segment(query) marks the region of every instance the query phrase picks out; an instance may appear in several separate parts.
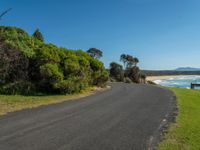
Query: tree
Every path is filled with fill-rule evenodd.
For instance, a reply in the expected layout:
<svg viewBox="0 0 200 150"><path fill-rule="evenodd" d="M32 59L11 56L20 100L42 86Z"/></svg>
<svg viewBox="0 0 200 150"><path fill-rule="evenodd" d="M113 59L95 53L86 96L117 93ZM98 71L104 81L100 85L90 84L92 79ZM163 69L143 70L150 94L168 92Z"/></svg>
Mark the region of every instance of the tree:
<svg viewBox="0 0 200 150"><path fill-rule="evenodd" d="M43 42L44 42L44 38L42 34L39 30L40 29L36 29L36 30L33 34L32 36L37 39Z"/></svg>
<svg viewBox="0 0 200 150"><path fill-rule="evenodd" d="M123 81L124 77L123 67L119 64L115 62L111 62L110 65L110 76L116 80L117 81Z"/></svg>
<svg viewBox="0 0 200 150"><path fill-rule="evenodd" d="M146 75L142 73L140 73L140 83L146 83Z"/></svg>
<svg viewBox="0 0 200 150"><path fill-rule="evenodd" d="M120 59L120 61L122 61L124 65L124 69L126 67L127 57L127 55L125 54L121 54Z"/></svg>
<svg viewBox="0 0 200 150"><path fill-rule="evenodd" d="M102 57L103 56L103 52L100 50L96 48L89 48L91 49L87 50L87 52L90 56L94 58L98 58L98 59Z"/></svg>
<svg viewBox="0 0 200 150"><path fill-rule="evenodd" d="M138 62L139 64L139 59L136 57L134 57L128 54L121 54L120 59L120 61L122 61L124 65L125 70L124 71L124 79L125 77L124 81L127 82L129 82L130 79L132 82L139 83L144 83L147 81L145 80L146 78L145 74L141 74L140 71L139 67L137 67Z"/></svg>
<svg viewBox="0 0 200 150"><path fill-rule="evenodd" d="M134 57L130 55L126 55L127 63L126 69L131 68L134 64Z"/></svg>
<svg viewBox="0 0 200 150"><path fill-rule="evenodd" d="M140 79L139 81L140 77L139 75L140 71L139 67L135 66L132 67L127 69L126 68L125 75L125 76L130 78L133 82L138 83L140 83Z"/></svg>
<svg viewBox="0 0 200 150"><path fill-rule="evenodd" d="M138 62L139 64L139 59L136 57L134 57L134 66L137 66Z"/></svg>
<svg viewBox="0 0 200 150"><path fill-rule="evenodd" d="M139 59L136 57L134 57L130 55L126 54L122 54L120 57L120 61L122 61L124 65L124 68L127 69L132 67L133 66L137 66L138 62L139 64Z"/></svg>

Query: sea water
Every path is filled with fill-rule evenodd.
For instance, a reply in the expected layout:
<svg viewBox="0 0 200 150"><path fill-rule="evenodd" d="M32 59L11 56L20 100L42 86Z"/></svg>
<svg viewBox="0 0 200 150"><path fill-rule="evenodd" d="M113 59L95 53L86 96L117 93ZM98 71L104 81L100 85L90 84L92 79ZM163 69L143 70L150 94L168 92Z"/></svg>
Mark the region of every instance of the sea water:
<svg viewBox="0 0 200 150"><path fill-rule="evenodd" d="M179 76L181 77L176 77L167 79L157 80L154 81L155 83L163 86L172 87L187 88L189 89L191 87L191 83L199 83L200 85L200 76ZM199 87L195 87L195 89L200 89Z"/></svg>

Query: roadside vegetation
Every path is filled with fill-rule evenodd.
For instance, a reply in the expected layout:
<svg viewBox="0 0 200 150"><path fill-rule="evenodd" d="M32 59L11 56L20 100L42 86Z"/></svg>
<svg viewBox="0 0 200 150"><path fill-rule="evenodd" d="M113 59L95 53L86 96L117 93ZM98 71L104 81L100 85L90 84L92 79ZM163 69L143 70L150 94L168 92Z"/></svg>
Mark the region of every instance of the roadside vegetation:
<svg viewBox="0 0 200 150"><path fill-rule="evenodd" d="M120 57L120 61L123 63L123 67L122 65L115 62L111 62L110 65L110 80L116 82L114 81L129 83L133 83L131 82L138 83L146 83L146 75L141 72L139 67L136 65L139 63L139 59L130 55L126 54L122 54Z"/></svg>
<svg viewBox="0 0 200 150"><path fill-rule="evenodd" d="M172 91L174 91L177 97L178 107L179 112L177 118L176 123L172 124L170 128L169 133L167 133L164 139L159 146L158 150L199 150L200 148L200 120L200 92L197 90L192 90L175 88L171 88Z"/></svg>
<svg viewBox="0 0 200 150"><path fill-rule="evenodd" d="M72 50L64 48L60 48L53 44L47 44L44 42L44 38L42 34L38 28L31 37L24 30L14 27L0 26L0 94L15 95L15 94L26 95L58 94L66 94L77 93L91 86L104 86L109 78L109 75L105 68L103 63L98 59L102 56L102 52L95 48L88 49L88 53L81 50Z"/></svg>
<svg viewBox="0 0 200 150"><path fill-rule="evenodd" d="M31 36L22 29L16 27L0 26L0 109L1 107L0 114L1 114L26 108L30 108L38 106L62 101L90 94L93 90L99 87L105 87L108 80L117 82L136 83L145 83L146 76L140 72L140 68L136 65L139 63L139 59L127 54L121 54L120 61L125 65L123 66L113 61L107 71L104 66L104 65L100 60L104 53L99 49L95 48L91 48L87 51L79 50L73 50L57 46L51 43L45 43L45 38L38 28Z"/></svg>
<svg viewBox="0 0 200 150"><path fill-rule="evenodd" d="M57 103L69 100L72 100L90 95L94 93L95 91L104 90L103 88L91 87L88 88L78 93L62 95L41 95L43 96L35 95L30 96L24 95L0 95L0 115L6 114L6 113L20 110L28 108L32 108L37 107L42 105L46 105L50 104Z"/></svg>

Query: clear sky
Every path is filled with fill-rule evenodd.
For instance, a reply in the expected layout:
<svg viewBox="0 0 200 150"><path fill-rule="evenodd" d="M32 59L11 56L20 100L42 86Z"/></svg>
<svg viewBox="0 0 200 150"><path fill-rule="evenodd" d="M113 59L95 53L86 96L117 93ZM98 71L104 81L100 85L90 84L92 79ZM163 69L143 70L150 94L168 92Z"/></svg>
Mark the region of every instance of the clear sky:
<svg viewBox="0 0 200 150"><path fill-rule="evenodd" d="M12 11L3 18L0 22L1 25L7 25L16 26L25 29L30 34L37 28L39 28L45 37L46 42L50 42L66 48L79 49L87 50L91 47L95 47L101 49L104 54L102 60L107 67L111 61L119 61L120 54L125 53L137 56L140 60L140 67L144 69L173 69L179 67L191 66L192 67L200 67L200 0L0 0L0 12L8 8L12 8Z"/></svg>

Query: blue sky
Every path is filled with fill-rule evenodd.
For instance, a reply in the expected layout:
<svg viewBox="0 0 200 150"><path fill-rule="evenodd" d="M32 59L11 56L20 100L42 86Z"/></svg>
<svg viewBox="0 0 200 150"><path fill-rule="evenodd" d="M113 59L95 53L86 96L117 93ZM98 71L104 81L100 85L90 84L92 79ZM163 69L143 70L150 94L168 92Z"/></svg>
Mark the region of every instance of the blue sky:
<svg viewBox="0 0 200 150"><path fill-rule="evenodd" d="M107 67L111 61L119 61L120 54L125 53L137 56L140 60L140 67L143 69L173 69L182 66L200 67L200 0L0 0L0 12L8 8L12 8L12 11L3 18L0 22L1 25L5 25L16 26L24 29L30 34L38 27L44 35L46 42L50 42L66 48L79 49L87 50L91 47L95 47L101 49L104 54L102 60Z"/></svg>

